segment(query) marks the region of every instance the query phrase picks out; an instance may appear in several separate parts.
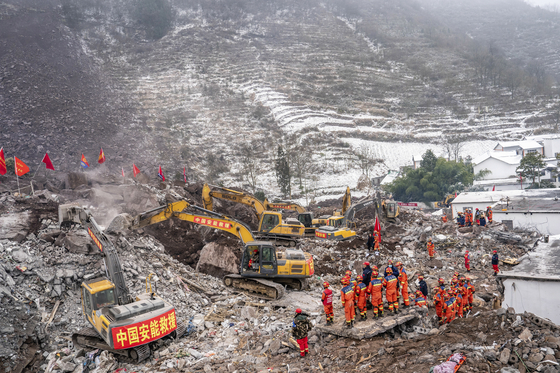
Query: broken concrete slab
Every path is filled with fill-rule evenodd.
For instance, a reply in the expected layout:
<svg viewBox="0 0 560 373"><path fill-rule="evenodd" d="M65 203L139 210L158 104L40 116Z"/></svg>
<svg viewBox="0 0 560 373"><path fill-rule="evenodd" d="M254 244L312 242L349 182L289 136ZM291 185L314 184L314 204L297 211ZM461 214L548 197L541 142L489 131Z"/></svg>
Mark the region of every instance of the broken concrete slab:
<svg viewBox="0 0 560 373"><path fill-rule="evenodd" d="M18 242L22 242L25 238L29 232L29 228L31 224L31 215L28 210L24 212L16 213L12 213L5 215L0 216L0 239L6 239Z"/></svg>
<svg viewBox="0 0 560 373"><path fill-rule="evenodd" d="M200 257L196 269L198 271L218 277L222 277L227 274L234 274L238 273L239 263L240 265L239 253L237 249L224 245L219 244L215 242L210 242L204 246L200 253Z"/></svg>
<svg viewBox="0 0 560 373"><path fill-rule="evenodd" d="M352 328L348 328L344 319L341 317L335 325L331 326L322 325L316 326L316 329L322 332L335 335L359 340L376 336L376 335L384 333L400 325L420 317L419 309L412 308L394 316L386 316L380 319L371 319L361 322L355 322L354 327Z"/></svg>

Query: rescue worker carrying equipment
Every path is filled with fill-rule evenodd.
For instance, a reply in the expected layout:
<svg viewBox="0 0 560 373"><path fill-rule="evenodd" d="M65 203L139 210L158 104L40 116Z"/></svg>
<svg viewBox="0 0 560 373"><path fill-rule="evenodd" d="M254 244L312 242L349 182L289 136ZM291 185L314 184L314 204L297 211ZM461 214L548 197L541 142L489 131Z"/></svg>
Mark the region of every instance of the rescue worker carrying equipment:
<svg viewBox="0 0 560 373"><path fill-rule="evenodd" d="M401 290L401 294L403 298L404 307L408 307L410 305L409 301L408 288L408 279L406 271L403 266L402 262L398 261L396 265L400 272L398 278L400 285Z"/></svg>
<svg viewBox="0 0 560 373"><path fill-rule="evenodd" d="M399 285L398 280L393 274L391 268L388 267L386 270L386 275L382 285L386 288L386 299L388 303L388 309L394 313L398 313L399 304L398 301L398 297Z"/></svg>
<svg viewBox="0 0 560 373"><path fill-rule="evenodd" d="M355 296L354 291L349 279L343 279L343 283L344 287L341 290L341 299L345 312L346 323L348 328L352 328L355 317L354 300Z"/></svg>
<svg viewBox="0 0 560 373"><path fill-rule="evenodd" d="M493 253L492 260L492 264L494 272L494 276L496 276L498 274L499 270L498 266L499 262L499 258L496 250L494 250Z"/></svg>
<svg viewBox="0 0 560 373"><path fill-rule="evenodd" d="M373 307L374 313L375 318L379 317L383 317L383 301L382 297L383 283L383 278L379 276L378 272L374 271L372 274L372 278L368 287L368 294L371 294L371 302Z"/></svg>
<svg viewBox="0 0 560 373"><path fill-rule="evenodd" d="M363 321L367 320L367 311L366 302L368 294L367 293L367 286L363 282L363 276L357 276L357 284L355 290L355 296L357 304L357 307L359 310L361 318L360 317L359 321Z"/></svg>
<svg viewBox="0 0 560 373"><path fill-rule="evenodd" d="M435 252L435 247L433 243L431 238L428 239L427 248L430 260L431 259L433 259Z"/></svg>
<svg viewBox="0 0 560 373"><path fill-rule="evenodd" d="M329 289L330 286L328 282L324 282L323 284L324 290L322 294L322 302L323 304L326 317L326 324L328 325L332 325L333 323L334 316L333 307L333 293L331 289Z"/></svg>
<svg viewBox="0 0 560 373"><path fill-rule="evenodd" d="M312 326L308 319L308 315L303 313L301 309L297 308L293 323L292 334L300 347L300 354L302 358L309 353L308 344L308 332L312 330Z"/></svg>

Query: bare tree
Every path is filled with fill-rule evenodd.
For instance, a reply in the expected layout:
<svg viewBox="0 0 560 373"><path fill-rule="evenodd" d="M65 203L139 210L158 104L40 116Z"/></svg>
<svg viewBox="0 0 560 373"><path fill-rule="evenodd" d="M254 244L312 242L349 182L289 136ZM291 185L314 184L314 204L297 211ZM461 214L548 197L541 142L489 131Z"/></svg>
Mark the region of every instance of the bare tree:
<svg viewBox="0 0 560 373"><path fill-rule="evenodd" d="M465 139L459 136L453 135L446 135L443 139L442 144L449 158L449 160L453 160L458 161L460 156L461 151L465 144Z"/></svg>
<svg viewBox="0 0 560 373"><path fill-rule="evenodd" d="M513 99L515 94L523 82L523 73L520 69L516 68L511 68L506 71L504 78L504 83L511 95L511 99Z"/></svg>
<svg viewBox="0 0 560 373"><path fill-rule="evenodd" d="M243 176L245 180L251 187L254 194L256 190L259 177L265 170L264 166L259 157L262 155L262 150L257 141L253 141L248 144L242 144L239 150L240 156L241 165Z"/></svg>
<svg viewBox="0 0 560 373"><path fill-rule="evenodd" d="M370 173L373 168L377 162L373 148L365 145L363 145L355 151L355 153L358 159L358 163L361 170L364 175L369 179Z"/></svg>

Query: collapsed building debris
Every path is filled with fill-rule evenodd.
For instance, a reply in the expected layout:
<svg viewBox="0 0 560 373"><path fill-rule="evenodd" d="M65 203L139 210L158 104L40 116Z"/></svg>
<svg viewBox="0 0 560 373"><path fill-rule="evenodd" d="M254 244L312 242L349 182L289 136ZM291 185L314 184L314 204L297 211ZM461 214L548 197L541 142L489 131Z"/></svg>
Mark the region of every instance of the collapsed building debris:
<svg viewBox="0 0 560 373"><path fill-rule="evenodd" d="M373 228L374 218L367 214L358 221L355 240L338 242L302 240L298 247L314 255L316 275L308 281L309 288L303 291L286 290L285 298L273 301L225 287L220 277L228 270L210 265L222 249L238 253L242 245L224 234L182 222L169 221L134 233L114 227L110 236L121 258L126 279L133 293L145 292L147 275L155 273L153 284L156 290L176 307L177 317L188 322L187 336L176 340L170 338L159 341L151 359L138 365L107 352L75 349L71 342L71 333L87 325L81 310L80 283L105 273L102 256L94 249L85 231L79 225L69 229L58 227L57 204L80 199L98 214L139 213L147 205L131 206L124 202L113 204L111 212L83 196L92 194L82 185L79 199L73 190L54 191L44 190L31 197L15 198L7 193L0 194L0 217L4 223L0 229L0 362L7 372L82 372L84 365L95 372L113 372L118 369L134 372L226 371L231 372L303 372L321 370L345 372L354 370L426 372L440 360L456 352L467 356L461 370L476 372L537 370L550 373L558 371L560 331L555 324L528 313L517 314L514 309L495 308L502 298L500 283L491 274L491 251L497 249L502 258L518 258L531 250L540 237L533 232L520 231L510 232L501 224L460 232L453 223L446 223L424 211L402 211L394 224L382 224L381 251L371 252L366 248L367 236ZM365 259L384 270L389 259L403 262L409 276L409 293L418 289L417 276L423 274L431 292L440 276L448 282L455 271L465 274L463 256L465 249L471 252L471 277L476 287L473 312L439 328L433 309L410 308L395 316L355 323L355 329L340 328L344 316L339 299L335 296L335 325L327 328L320 301L323 280L329 281L336 295L340 292L340 277L347 270L360 275ZM139 197L138 201L155 201L160 205L173 198L185 198L197 202L197 187L193 185L162 190L142 185L121 187L109 184L96 186L109 199L125 190ZM315 326L309 335L310 356L301 360L290 333L294 311L298 306L308 313ZM435 260L429 261L425 243L430 236L436 244ZM200 251L212 244L219 247L207 248L208 254ZM501 239L513 234L520 239ZM104 225L112 221L108 215ZM225 202L220 208L229 209Z"/></svg>

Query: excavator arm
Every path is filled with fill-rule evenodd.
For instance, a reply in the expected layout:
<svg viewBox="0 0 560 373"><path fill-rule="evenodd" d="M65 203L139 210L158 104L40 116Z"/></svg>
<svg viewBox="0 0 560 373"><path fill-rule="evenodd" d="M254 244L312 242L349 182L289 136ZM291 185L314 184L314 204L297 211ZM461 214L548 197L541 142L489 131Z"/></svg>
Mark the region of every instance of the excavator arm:
<svg viewBox="0 0 560 373"><path fill-rule="evenodd" d="M126 284L121 264L116 250L112 243L102 231L89 210L83 208L75 205L59 205L59 220L61 224L78 223L85 227L93 241L103 254L106 268L108 273L108 277L115 286L115 295L119 305L125 305L133 302L130 292Z"/></svg>
<svg viewBox="0 0 560 373"><path fill-rule="evenodd" d="M306 212L305 208L304 208L298 204L293 202L279 202L271 203L266 199L265 198L264 205L265 209L275 211L280 210L284 210L295 211L300 214Z"/></svg>
<svg viewBox="0 0 560 373"><path fill-rule="evenodd" d="M252 195L237 191L217 186L211 186L205 183L202 193L202 198L204 209L212 211L213 209L213 198L217 198L234 202L241 203L254 208L256 216L260 220L262 216L263 212L267 210L262 202Z"/></svg>
<svg viewBox="0 0 560 373"><path fill-rule="evenodd" d="M140 214L135 217L132 224L129 229L138 229L146 226L164 221L174 217L179 219L225 231L241 239L244 244L251 241L255 241L250 228L243 223L237 220L197 206L190 205L187 201L182 200L177 202L171 203Z"/></svg>
<svg viewBox="0 0 560 373"><path fill-rule="evenodd" d="M344 217L346 225L354 220L355 214L365 208L374 203L373 199L369 197L364 197L363 199L354 204L348 209L347 209L345 215L344 213Z"/></svg>

